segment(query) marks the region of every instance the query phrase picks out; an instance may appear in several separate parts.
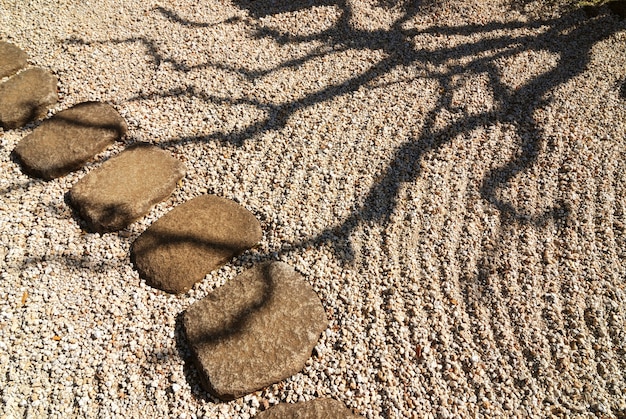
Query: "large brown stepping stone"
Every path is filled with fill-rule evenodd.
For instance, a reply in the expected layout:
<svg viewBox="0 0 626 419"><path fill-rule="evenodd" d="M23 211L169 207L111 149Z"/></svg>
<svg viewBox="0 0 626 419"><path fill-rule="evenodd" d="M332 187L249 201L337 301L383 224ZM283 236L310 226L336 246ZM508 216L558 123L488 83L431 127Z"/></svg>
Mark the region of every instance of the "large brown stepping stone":
<svg viewBox="0 0 626 419"><path fill-rule="evenodd" d="M304 402L292 403L280 403L257 415L255 418L260 419L338 419L359 418L360 416L354 414L341 402L337 400L328 398L323 398Z"/></svg>
<svg viewBox="0 0 626 419"><path fill-rule="evenodd" d="M208 273L224 264L237 255L259 243L262 238L262 233L260 224L251 212L233 201L212 195L204 195L183 203L151 225L134 243L131 254L131 259L142 277L151 285L168 292L179 293L187 291L197 282L202 280Z"/></svg>
<svg viewBox="0 0 626 419"><path fill-rule="evenodd" d="M12 77L0 85L0 126L6 129L18 128L33 120L37 119L45 115L48 109L57 102L58 98L57 87L57 78L50 72L41 68L29 68Z"/></svg>
<svg viewBox="0 0 626 419"><path fill-rule="evenodd" d="M0 42L0 78L10 76L14 74L19 70L25 67L27 63L28 55L22 50L13 44L5 42Z"/></svg>
<svg viewBox="0 0 626 419"><path fill-rule="evenodd" d="M302 370L323 330L327 327L328 322L321 302L309 284L289 265L279 262L271 262L259 265L241 274L190 307L183 315L183 326L194 356L205 390L223 400L230 400L255 391L289 377Z"/></svg>
<svg viewBox="0 0 626 419"><path fill-rule="evenodd" d="M98 232L106 232L120 230L148 212L152 206L169 196L185 173L184 164L158 147L143 144L139 144L128 148L117 156L112 158L86 175L73 186L69 194L70 202L85 220L91 230Z"/></svg>
<svg viewBox="0 0 626 419"><path fill-rule="evenodd" d="M124 120L113 107L107 104L98 102L85 102L60 112L44 122L31 133L20 141L14 151L27 173L46 179L52 179L66 174L81 167L86 162L115 141L120 139L127 132L127 126Z"/></svg>

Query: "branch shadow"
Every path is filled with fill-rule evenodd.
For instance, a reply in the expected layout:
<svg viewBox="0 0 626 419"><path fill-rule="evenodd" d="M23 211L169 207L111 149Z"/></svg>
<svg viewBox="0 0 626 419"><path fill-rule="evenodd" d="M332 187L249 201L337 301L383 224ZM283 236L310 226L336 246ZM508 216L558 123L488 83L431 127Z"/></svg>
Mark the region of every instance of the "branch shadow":
<svg viewBox="0 0 626 419"><path fill-rule="evenodd" d="M48 107L37 101L27 100L29 101L22 101L13 104L19 109L13 111L18 115L8 115L9 120L0 120L0 128L5 130L18 129L22 128L29 124L34 123L42 119L45 115L48 109Z"/></svg>
<svg viewBox="0 0 626 419"><path fill-rule="evenodd" d="M591 61L592 47L616 33L615 18L606 14L584 21L580 11L572 11L556 18L509 22L491 22L484 25L470 24L456 26L434 25L424 29L406 29L404 25L432 4L419 2L390 3L403 9L403 15L387 30L365 30L355 28L351 22L354 12L347 1L315 0L297 3L280 0L236 0L234 4L252 14L251 33L258 38L269 38L280 44L318 41L325 45L302 58L288 60L266 71L253 71L210 62L191 67L161 53L154 40L142 37L101 42L116 44L141 42L157 66L168 61L176 71L186 72L199 68L215 68L236 73L251 81L286 68L294 68L333 52L351 49L384 51L386 57L343 82L327 85L301 98L275 103L254 97L230 98L210 94L191 86L164 92L156 91L139 94L128 101L139 101L162 97L190 96L214 105L249 105L263 111L266 117L239 130L170 139L162 142L161 146L175 146L193 142L219 141L240 147L260 134L282 130L297 112L371 86L392 70L408 66L443 69L427 74L441 86L442 92L433 109L423 116L423 128L418 136L400 144L379 180L369 189L362 202L346 218L314 235L292 244L290 251L329 244L343 263L352 263L356 256L351 238L358 227L365 224L378 225L384 230L388 229L404 184L415 182L422 175L421 166L426 155L447 145L456 137L497 124L512 126L516 140L514 157L506 163L487 172L480 183L479 197L500 213L501 233L517 225L541 227L553 222L557 227L572 215L569 202L561 201L533 215L498 195L515 177L533 168L542 156L542 149L549 139L535 116L536 111L550 104L550 92L584 73ZM311 35L287 35L262 25L258 20L268 16L325 6L339 7L341 15L332 27ZM546 51L558 57L557 65L515 87L508 86L496 61L528 52ZM486 74L496 104L494 108L474 114L463 111L453 102L454 78L467 75ZM427 50L414 48L413 39L424 34L443 37L489 35L476 42L469 40L458 45L446 45ZM466 276L466 295L470 295L470 284L487 284L496 264L485 255L478 263L478 274ZM156 11L173 23L186 27L207 28L216 25L184 19L171 10L159 6ZM183 355L190 352L177 320L177 345ZM455 121L438 126L437 115L444 111L457 114ZM534 35L517 35L515 29L546 29ZM202 339L222 339L231 332L219 331ZM626 99L626 84L622 84L618 94ZM528 351L524 351L530 366L536 362ZM68 42L88 44L95 42L73 39ZM226 24L240 22L236 17L222 22ZM451 59L466 64L450 64ZM488 293L487 285L481 292Z"/></svg>
<svg viewBox="0 0 626 419"><path fill-rule="evenodd" d="M220 403L221 400L206 390L206 381L200 376L200 369L197 365L196 357L186 336L183 323L185 312L182 312L177 315L175 325L175 343L177 354L183 361L183 374L185 379L191 388L193 397L197 400L205 402ZM157 359L161 359L157 353Z"/></svg>
<svg viewBox="0 0 626 419"><path fill-rule="evenodd" d="M228 401L237 398L237 394L220 394L219 389L215 389L211 383L210 371L206 371L201 362L200 350L205 353L224 343L228 345L228 342L244 333L252 317L266 306L272 299L276 286L271 274L271 262L266 262L259 265L262 286L261 295L256 295L244 302L240 302L239 306L233 311L227 309L221 313L195 309L192 319L188 317L188 310L177 315L175 331L177 352L184 362L184 373L187 381L191 387L196 398L206 401ZM206 329L203 317L209 316L222 318L219 327ZM212 297L211 306L214 311L220 304L216 297Z"/></svg>
<svg viewBox="0 0 626 419"><path fill-rule="evenodd" d="M197 22L182 18L179 14L175 13L174 11L161 6L156 6L153 10L157 11L167 19L171 21L174 21L183 26L195 28L209 28L218 26L222 24L227 24L239 22L242 19L238 17L233 17L220 22L213 23Z"/></svg>
<svg viewBox="0 0 626 419"><path fill-rule="evenodd" d="M111 144L122 139L126 132L125 126L118 121L112 121L109 115L103 117L99 115L94 115L90 108L98 102L82 102L67 109L42 122L32 133L22 138L11 154L11 158L21 166L23 172L32 177L41 178L48 181L61 177L81 168L89 161Z"/></svg>
<svg viewBox="0 0 626 419"><path fill-rule="evenodd" d="M130 260L141 279L145 280L148 285L169 293L178 294L186 292L195 284L203 280L207 274L217 269L242 254L247 250L254 247L254 243L244 238L223 236L207 238L193 233L183 234L160 230L148 229L141 234L132 244L130 252ZM168 267L164 270L154 269L152 263L165 257L169 258ZM188 263L191 259L195 263Z"/></svg>

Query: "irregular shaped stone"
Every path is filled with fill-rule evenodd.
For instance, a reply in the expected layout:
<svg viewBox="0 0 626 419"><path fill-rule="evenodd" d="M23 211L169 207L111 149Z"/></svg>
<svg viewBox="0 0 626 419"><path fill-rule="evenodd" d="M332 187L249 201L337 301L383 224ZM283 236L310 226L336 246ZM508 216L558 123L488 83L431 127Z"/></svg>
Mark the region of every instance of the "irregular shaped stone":
<svg viewBox="0 0 626 419"><path fill-rule="evenodd" d="M56 103L58 99L57 86L57 78L53 74L46 70L39 68L29 68L12 77L0 85L0 126L6 129L18 128L33 120L44 116L49 108Z"/></svg>
<svg viewBox="0 0 626 419"><path fill-rule="evenodd" d="M255 391L289 377L303 368L323 330L327 327L328 322L321 302L311 287L295 270L285 263L272 262L259 265L229 281L202 300L195 303L183 314L183 326L194 356L205 390L223 400L230 400Z"/></svg>
<svg viewBox="0 0 626 419"><path fill-rule="evenodd" d="M178 293L187 291L197 282L202 280L208 273L222 265L235 256L256 245L262 238L261 225L252 213L233 201L212 195L206 195L197 197L178 206L150 226L134 243L131 253L131 259L142 277L151 285L168 292Z"/></svg>
<svg viewBox="0 0 626 419"><path fill-rule="evenodd" d="M0 78L10 76L26 66L28 57L25 52L13 44L5 42L0 42Z"/></svg>
<svg viewBox="0 0 626 419"><path fill-rule="evenodd" d="M328 398L323 398L304 402L292 403L280 403L261 413L256 416L257 419L326 419L330 418L337 419L359 418L360 416L354 414L340 401Z"/></svg>
<svg viewBox="0 0 626 419"><path fill-rule="evenodd" d="M97 232L115 231L124 228L134 221L148 212L153 205L161 201L171 194L177 183L185 174L184 164L158 147L143 144L139 144L128 148L117 156L110 159L89 173L73 186L69 194L70 203L86 221L90 229Z"/></svg>
<svg viewBox="0 0 626 419"><path fill-rule="evenodd" d="M86 162L115 141L120 139L127 131L127 126L124 120L113 107L107 104L98 102L85 102L60 112L44 122L31 133L20 141L14 150L15 154L22 164L25 171L34 176L51 179L64 175L79 168Z"/></svg>

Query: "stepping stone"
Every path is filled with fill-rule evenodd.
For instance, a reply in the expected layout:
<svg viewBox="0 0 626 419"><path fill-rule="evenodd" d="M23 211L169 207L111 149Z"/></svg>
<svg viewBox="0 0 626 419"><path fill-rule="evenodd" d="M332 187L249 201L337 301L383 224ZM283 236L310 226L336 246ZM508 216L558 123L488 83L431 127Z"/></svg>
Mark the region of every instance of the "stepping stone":
<svg viewBox="0 0 626 419"><path fill-rule="evenodd" d="M259 265L241 274L190 307L183 315L183 327L199 370L202 383L208 392L223 400L231 400L263 388L291 376L302 370L322 332L326 329L328 323L323 306L313 289L295 270L285 263L272 262Z"/></svg>
<svg viewBox="0 0 626 419"><path fill-rule="evenodd" d="M181 204L154 223L134 242L131 254L131 260L140 274L150 285L168 292L177 293L186 292L197 282L202 280L208 273L224 264L237 255L259 243L263 237L260 224L251 212L233 201L213 195L203 195Z"/></svg>
<svg viewBox="0 0 626 419"><path fill-rule="evenodd" d="M122 229L148 212L152 206L168 197L175 188L177 183L185 174L184 164L166 152L157 147L145 144L138 144L128 148L117 156L112 158L86 175L72 187L68 196L71 204L85 220L92 231L103 233Z"/></svg>
<svg viewBox="0 0 626 419"><path fill-rule="evenodd" d="M354 414L340 401L328 398L323 398L304 402L300 402L292 404L288 403L280 403L257 415L255 418L260 419L324 419L331 418L336 419L359 418L360 416Z"/></svg>
<svg viewBox="0 0 626 419"><path fill-rule="evenodd" d="M20 141L14 151L26 172L34 176L46 179L51 179L62 176L81 167L86 162L108 146L125 135L127 128L125 121L112 106L104 103L94 102L85 102L60 112L44 122L31 133Z"/></svg>
<svg viewBox="0 0 626 419"><path fill-rule="evenodd" d="M11 129L18 128L33 120L44 116L49 108L56 103L58 99L57 88L57 78L50 72L41 68L29 68L12 77L0 85L0 126L6 129Z"/></svg>
<svg viewBox="0 0 626 419"><path fill-rule="evenodd" d="M25 52L13 44L5 42L0 42L0 78L2 78L13 75L19 70L26 66L28 57Z"/></svg>

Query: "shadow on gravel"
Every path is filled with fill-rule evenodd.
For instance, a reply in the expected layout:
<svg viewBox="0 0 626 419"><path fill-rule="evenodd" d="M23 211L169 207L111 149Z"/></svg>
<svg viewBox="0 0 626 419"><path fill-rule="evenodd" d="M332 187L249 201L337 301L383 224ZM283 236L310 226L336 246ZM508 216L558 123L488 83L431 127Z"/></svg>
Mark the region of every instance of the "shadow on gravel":
<svg viewBox="0 0 626 419"><path fill-rule="evenodd" d="M1 188L0 189L0 195L7 195L14 192L19 191L27 191L33 186L44 182L39 179L33 179L31 178L26 181L18 182L20 181L14 181L10 184ZM12 161L17 164L20 162L11 154Z"/></svg>
<svg viewBox="0 0 626 419"><path fill-rule="evenodd" d="M265 28L256 26L257 37L269 37L280 43L294 43L322 41L332 47L333 52L350 49L384 50L388 57L376 63L369 69L340 84L327 86L299 100L278 105L247 98L222 98L195 91L193 87L177 93L193 96L214 104L248 104L268 111L268 117L237 132L219 133L204 137L177 139L170 143L217 140L239 145L258 133L282 129L296 111L356 91L397 67L417 64L443 67L450 60L471 60L465 65L451 65L448 70L428 77L435 77L444 91L437 105L425 118L425 126L420 137L407 142L397 149L380 182L371 188L363 204L339 225L332 226L316 236L294 244L298 248L330 243L338 250L338 256L349 262L355 255L348 238L359 223L378 223L386 227L396 205L395 199L387 200L388 196L397 197L402 184L413 181L420 175L420 165L424 155L443 146L456 136L499 123L511 124L519 138L517 155L505 165L492 170L484 177L480 192L483 199L497 208L508 222L542 226L552 219L568 217L570 210L566 202L561 202L537 215L526 214L498 196L498 192L517 175L533 166L546 142L542 129L533 116L535 111L549 104L549 92L582 73L588 65L590 50L595 44L613 33L614 25L607 24L610 16L585 21L568 15L556 19L452 27L432 26L425 30L403 29L403 25L420 13L422 6L419 2L402 2L405 13L388 31L367 31L354 29L350 23L352 12L350 5L345 2L311 1L305 7L335 5L341 8L342 16L333 27L318 34L307 36L290 36ZM454 78L469 74L487 74L497 106L492 110L477 114L462 114L453 124L436 128L436 116L444 110L459 112L458 107L453 104ZM496 61L531 51L547 51L559 56L558 65L514 89L504 83ZM489 33L495 34L479 42L429 51L414 50L411 38L424 34L440 36L469 36ZM241 1L237 3L257 18L302 9L303 5L285 1ZM548 29L536 36L519 36L512 34L517 29L542 27ZM272 71L288 66L296 67L325 54L316 53L278 67ZM241 69L235 70L252 78L266 74L254 74ZM167 13L160 7L160 12L179 23L174 13ZM151 95L143 95L135 99L148 99ZM152 95L165 96L169 93L154 93Z"/></svg>
<svg viewBox="0 0 626 419"><path fill-rule="evenodd" d="M185 379L190 386L194 397L205 402L220 403L220 400L204 390L202 381L195 363L193 353L185 335L183 324L183 319L185 312L180 312L176 318L175 331L176 348L179 356L184 362L183 370ZM160 354L156 354L158 360Z"/></svg>
<svg viewBox="0 0 626 419"><path fill-rule="evenodd" d="M350 21L354 11L348 2L324 0L301 3L263 0L257 1L240 0L236 3L256 18L313 7L332 6L341 8L341 16L334 26L319 33L305 36L291 36L266 28L258 20L250 20L252 33L259 38L268 37L281 44L321 41L333 52L355 49L384 51L388 56L343 83L326 86L300 99L276 104L255 97L221 97L204 92L190 85L169 91L144 92L129 100L138 101L161 97L194 97L211 104L236 105L250 105L265 112L265 118L238 130L194 137L183 137L159 143L165 146L202 141L218 141L239 145L259 134L284 128L295 112L353 92L370 84L395 68L415 65L448 68L424 77L435 78L443 89L437 106L424 117L425 125L420 136L399 147L379 182L371 188L363 204L339 225L332 226L315 237L304 240L300 245L307 246L334 241L338 237L348 237L358 223L371 222L387 225L395 207L399 189L403 183L414 181L420 174L420 166L424 155L443 146L456 136L500 123L510 124L519 138L517 155L505 165L492 170L484 177L480 192L483 198L515 222L541 225L558 214L568 214L567 203L561 203L553 208L545 208L542 214L531 216L498 197L497 191L503 189L512 178L533 166L547 141L533 114L549 103L549 92L582 73L588 65L590 50L598 42L610 36L615 29L607 15L591 20L583 20L574 12L559 18L526 22L489 23L485 25L433 26L423 30L403 28L407 22L436 6L436 2L391 2L391 7L403 7L403 14L389 30L368 31L354 28ZM559 64L514 89L505 84L496 61L531 51L547 51L559 56ZM476 114L468 114L453 103L454 78L469 74L487 74L496 104L495 109ZM427 34L441 37L483 35L493 34L479 41L425 51L413 48L412 38ZM156 67L167 61L178 71L190 71L196 68L161 54L156 41L144 38L131 38L104 42L112 44L142 42ZM252 72L242 68L230 68L252 80L287 67L297 67L331 52L316 51L308 56L287 62L267 72ZM201 28L215 25L183 19L174 11L158 6L155 11L176 24ZM454 123L441 127L436 127L436 117L443 109L461 115ZM537 35L515 35L515 29L547 28ZM95 42L71 38L70 43L90 44ZM470 60L465 64L450 65L450 60ZM354 252L346 248L343 253L349 260ZM234 18L220 23L226 25L241 20ZM221 67L207 61L202 67ZM387 196L397 197L388 201Z"/></svg>
<svg viewBox="0 0 626 419"><path fill-rule="evenodd" d="M356 259L350 237L360 225L379 225L386 229L396 208L402 186L419 178L425 156L448 144L456 137L469 134L476 129L487 129L499 124L509 126L517 140L515 155L508 162L487 172L480 182L480 197L500 213L499 234L489 239L497 242L501 237L510 236L515 226L542 227L552 222L557 228L567 221L572 211L568 202L561 201L532 215L499 196L515 177L533 167L544 152L553 146L536 118L537 111L551 104L551 92L584 73L590 63L592 47L615 33L618 28L612 15L602 14L592 19L585 19L582 11L571 11L558 18L453 26L433 25L423 29L412 28L410 22L439 7L436 1L379 2L380 6L401 10L401 15L388 30L366 30L355 27L352 23L355 12L348 1L314 0L299 2L280 0L235 0L235 5L248 11L251 17L243 19L249 27L250 35L258 39L267 38L279 44L319 43L323 46L302 57L286 61L270 70L258 71L211 62L190 66L161 52L155 39L133 38L102 42L115 44L139 42L144 45L155 66L167 61L176 71L186 72L201 68L213 68L231 72L252 81L287 68L296 68L328 54L351 50L383 51L383 58L343 82L324 86L302 98L276 103L254 95L254 90L244 97L224 97L205 92L191 85L170 91L143 92L129 100L141 101L159 97L191 97L213 105L249 105L261 111L266 117L240 129L207 135L177 138L162 142L163 146L174 146L192 142L218 141L238 146L262 134L283 129L296 112L355 92L360 89L368 89L383 76L396 69L419 68L424 77L437 81L441 93L434 108L421 116L424 125L419 136L399 145L377 183L371 187L362 201L346 219L292 245L291 251L328 244L335 249L337 257L348 263ZM264 25L260 18L309 8L328 6L339 8L339 17L333 26L310 35L285 34ZM505 82L500 62L533 52L547 52L557 57L556 64L514 87ZM458 77L487 76L494 104L493 108L477 113L466 112L453 98ZM491 277L499 275L499 262L493 259L493 253L486 247L476 273L469 273L463 279L468 306L489 298ZM241 23L242 19L234 17L216 24L195 22L182 18L173 10L158 6L154 11L175 25L200 28ZM466 37L468 41L457 44L443 42L434 49L415 49L414 38L428 36L438 39ZM193 387L199 382L188 365L187 347L177 322L177 346L185 359L186 375ZM522 351L531 370L537 363L532 351L522 343ZM455 115L454 121L441 126L437 117L442 111ZM90 44L100 42L72 39L69 43ZM626 85L622 85L618 93L626 99ZM534 29L533 35L519 34L523 29ZM502 314L514 319L520 317L511 311ZM495 247L492 251L506 254L507 250ZM480 36L480 41L473 41L473 36ZM195 396L206 397L202 391Z"/></svg>
<svg viewBox="0 0 626 419"><path fill-rule="evenodd" d="M296 3L284 0L236 0L238 6L249 11L254 19L245 18L256 38L269 38L281 44L319 41L330 47L282 64L268 71L250 71L244 68L234 68L210 62L197 66L190 66L161 52L157 41L143 37L101 41L90 41L72 38L65 42L86 45L101 43L121 44L138 42L144 45L156 68L166 61L177 71L186 72L199 68L224 68L253 80L287 67L298 67L312 60L338 51L355 50L383 50L387 56L345 82L325 86L301 99L276 104L251 95L247 97L220 97L190 86L164 91L143 92L128 100L141 101L161 97L193 97L208 103L220 105L249 105L263 111L267 117L239 130L192 137L183 137L161 142L163 146L179 145L191 142L218 141L239 146L260 134L283 129L295 112L368 87L380 77L396 68L419 65L423 68L448 68L423 76L436 79L443 90L436 107L424 116L424 129L419 137L406 142L395 151L395 156L378 183L371 188L363 204L339 225L332 226L315 237L302 241L301 246L309 246L349 236L358 223L371 222L387 225L395 207L399 189L403 183L414 181L420 174L420 165L425 155L448 143L456 136L500 123L511 124L519 141L516 156L505 165L492 170L484 177L480 192L483 199L494 206L510 220L521 223L543 225L548 219L569 214L567 203L563 202L534 216L526 214L496 195L516 175L531 168L538 159L542 146L549 142L533 115L536 111L549 104L549 92L584 72L589 63L591 47L612 35L616 27L608 14L589 20L580 19L582 12L573 11L561 17L523 22L493 22L483 25L431 26L423 30L403 28L406 23L437 8L437 1L380 1L379 6L401 8L403 13L390 29L370 31L354 28L351 22L354 12L347 1L318 0ZM264 27L258 18L322 6L340 7L341 15L333 27L311 35L289 35ZM533 51L547 51L559 56L558 65L514 88L505 84L496 61ZM453 102L454 78L469 74L487 74L496 105L492 110L476 114L466 113ZM415 50L412 39L422 35L431 35L440 37L490 35L480 41L428 50ZM232 24L243 20L236 17L212 24L187 20L168 8L157 6L153 10L168 20L181 26L201 28ZM436 127L436 116L444 110L460 115L456 121L443 127ZM546 28L537 35L515 35L515 29ZM450 60L470 60L465 64L450 64ZM512 7L522 7L526 2L512 1ZM350 260L353 251L346 248L345 255ZM623 97L626 90L623 85L619 92Z"/></svg>

